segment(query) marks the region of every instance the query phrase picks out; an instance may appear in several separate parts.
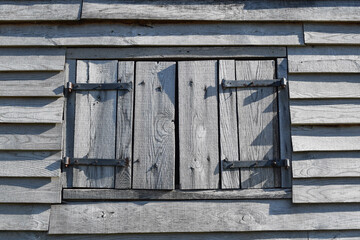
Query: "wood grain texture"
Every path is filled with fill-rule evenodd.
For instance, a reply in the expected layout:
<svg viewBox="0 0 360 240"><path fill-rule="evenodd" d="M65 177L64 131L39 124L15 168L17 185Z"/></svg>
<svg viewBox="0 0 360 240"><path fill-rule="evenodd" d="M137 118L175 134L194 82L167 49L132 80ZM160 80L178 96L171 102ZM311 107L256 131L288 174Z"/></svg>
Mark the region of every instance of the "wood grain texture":
<svg viewBox="0 0 360 240"><path fill-rule="evenodd" d="M360 74L340 74L291 74L289 77L289 81L290 99L305 99L344 98L342 99L351 98L360 98Z"/></svg>
<svg viewBox="0 0 360 240"><path fill-rule="evenodd" d="M64 69L65 61L65 50L58 48L2 48L0 51L0 71L45 71L60 71Z"/></svg>
<svg viewBox="0 0 360 240"><path fill-rule="evenodd" d="M60 178L0 178L0 192L2 193L0 196L0 202L3 203L61 203L61 189Z"/></svg>
<svg viewBox="0 0 360 240"><path fill-rule="evenodd" d="M280 199L291 198L291 189L260 189L228 190L188 190L190 191L183 190L163 191L159 190L155 191L151 190L130 190L96 189L64 189L63 198L69 200L145 200L219 200L254 199Z"/></svg>
<svg viewBox="0 0 360 240"><path fill-rule="evenodd" d="M292 126L292 143L294 152L305 151L353 151L360 150L360 146L358 143L360 140L360 130L358 126L351 126L347 127L341 126L312 126L307 127L299 126Z"/></svg>
<svg viewBox="0 0 360 240"><path fill-rule="evenodd" d="M103 22L99 23L79 22L81 23L65 24L4 24L0 26L0 30L2 34L0 37L0 46L102 46L106 47L115 46L204 46L265 45L271 46L304 45L302 24L282 23L209 23L205 25L200 23L159 23L133 24Z"/></svg>
<svg viewBox="0 0 360 240"><path fill-rule="evenodd" d="M44 204L38 204L34 205L26 204L0 204L0 230L13 231L48 231L49 224L50 210L50 205Z"/></svg>
<svg viewBox="0 0 360 240"><path fill-rule="evenodd" d="M360 202L360 178L328 179L293 179L293 202L296 203L356 203Z"/></svg>
<svg viewBox="0 0 360 240"><path fill-rule="evenodd" d="M360 28L358 24L323 24L305 23L304 26L304 30L305 42L308 44L337 45L341 44L344 45L360 45Z"/></svg>
<svg viewBox="0 0 360 240"><path fill-rule="evenodd" d="M356 124L360 123L360 101L358 100L290 100L291 123L294 124L312 125L337 124Z"/></svg>
<svg viewBox="0 0 360 240"><path fill-rule="evenodd" d="M202 58L200 59L209 58L213 59L216 58L227 58L231 57L236 58L249 58L272 57L286 57L286 47L263 47L259 46L239 47L234 47L228 46L230 47L152 47L106 48L68 48L66 52L66 57L69 59L127 59L133 60L134 58L143 60L150 59L167 59L171 60L178 59L193 59Z"/></svg>
<svg viewBox="0 0 360 240"><path fill-rule="evenodd" d="M254 88L238 89L237 93L239 144L240 160L246 161L257 160L270 160L279 158L278 139L278 126L277 109L276 88ZM247 80L253 80L274 79L275 75L275 61L267 60L269 61L236 61L236 78L238 81ZM271 168L255 168L245 169L240 170L242 188L268 188L279 187L280 183L276 180L280 177L280 172Z"/></svg>
<svg viewBox="0 0 360 240"><path fill-rule="evenodd" d="M288 47L289 73L360 73L360 49L356 47L335 46L331 47L323 46L318 46L314 47L310 47L300 48Z"/></svg>
<svg viewBox="0 0 360 240"><path fill-rule="evenodd" d="M182 189L217 189L219 186L219 173L220 169L219 164L218 113L218 65L217 61L186 61L178 63L178 80L179 96L179 125L180 187Z"/></svg>
<svg viewBox="0 0 360 240"><path fill-rule="evenodd" d="M62 123L64 100L63 98L56 98L58 99L50 98L0 98L0 123Z"/></svg>
<svg viewBox="0 0 360 240"><path fill-rule="evenodd" d="M74 152L74 157L79 158L115 158L116 134L116 110L117 90L110 90L108 91L86 91L76 94L75 113ZM118 61L87 61L79 60L77 63L77 74L76 83L113 83L117 82ZM74 168L73 187L110 188L114 188L114 167L110 166L79 166Z"/></svg>
<svg viewBox="0 0 360 240"><path fill-rule="evenodd" d="M278 88L277 96L278 98L278 108L279 130L279 136L280 158L283 159L291 159L292 152L291 139L291 129L289 101L289 91L288 87L286 88ZM284 78L288 79L288 63L286 58L278 58L276 62L277 66L277 78ZM281 168L281 187L292 187L292 180L291 169L287 168Z"/></svg>
<svg viewBox="0 0 360 240"><path fill-rule="evenodd" d="M131 83L132 90L128 91L118 91L117 102L117 114L116 157L118 159L129 159L128 164L124 167L116 167L115 188L122 189L127 189L131 188L132 164L132 155L133 111L133 107L135 66L135 62L129 61L131 62L118 62L118 82L125 83Z"/></svg>
<svg viewBox="0 0 360 240"><path fill-rule="evenodd" d="M203 201L196 201L122 202L96 203L87 202L62 205L52 205L49 234L98 234L105 233L109 234L122 233L140 233L181 232L237 232L264 231L319 230L349 230L358 228L360 219L360 204L317 204L295 205L289 200L259 200ZM84 212L86 212L86 221L84 221Z"/></svg>
<svg viewBox="0 0 360 240"><path fill-rule="evenodd" d="M51 1L38 0L32 1L20 0L14 1L6 0L0 2L0 21L40 21L47 20L45 21L64 20L78 20L80 13L80 6L81 0L49 0Z"/></svg>
<svg viewBox="0 0 360 240"><path fill-rule="evenodd" d="M0 124L0 150L61 150L62 133L60 124Z"/></svg>
<svg viewBox="0 0 360 240"><path fill-rule="evenodd" d="M21 232L0 232L0 239L13 240L85 240L96 240L100 239L105 240L171 240L233 240L245 239L250 240L263 240L267 239L276 240L308 240L307 236L307 232L270 232L226 233L176 233L148 234L128 234L94 235L48 235L47 233L39 232ZM355 240L353 237L351 240Z"/></svg>
<svg viewBox="0 0 360 240"><path fill-rule="evenodd" d="M325 240L354 240L358 239L360 235L360 231L359 230L355 230L353 231L317 231L309 232L309 239L307 240L320 240L318 239Z"/></svg>
<svg viewBox="0 0 360 240"><path fill-rule="evenodd" d="M220 149L221 155L220 159L223 160L235 161L240 159L239 156L238 130L237 117L237 106L236 89L230 89L232 88L224 89L222 88L221 83L222 79L232 80L236 79L235 74L235 60L219 60L219 95L220 137ZM240 188L240 173L239 169L224 170L221 164L222 171L221 176L221 188L226 189L233 189Z"/></svg>
<svg viewBox="0 0 360 240"><path fill-rule="evenodd" d="M63 95L64 72L0 72L0 97L14 97L18 96L27 97L59 97Z"/></svg>
<svg viewBox="0 0 360 240"><path fill-rule="evenodd" d="M133 189L173 189L175 184L175 92L176 62L137 62L136 67L135 115L134 126L134 151L133 174Z"/></svg>
<svg viewBox="0 0 360 240"><path fill-rule="evenodd" d="M156 20L194 20L217 21L356 21L360 20L358 13L360 9L360 3L348 0L339 2L329 1L312 1L311 4L299 0L293 1L283 1L279 0L271 1L256 1L252 0L240 1L221 2L210 0L205 0L193 2L185 1L179 1L159 0L155 1L143 0L132 0L128 1L120 0L115 1L111 0L102 1L96 0L85 0L81 18L84 19L133 19Z"/></svg>
<svg viewBox="0 0 360 240"><path fill-rule="evenodd" d="M0 169L0 177L60 177L61 156L61 152L55 151L0 151L0 165L2 166Z"/></svg>
<svg viewBox="0 0 360 240"><path fill-rule="evenodd" d="M360 177L360 152L310 152L306 153L294 153L292 165L293 165L293 178L307 178L346 177Z"/></svg>

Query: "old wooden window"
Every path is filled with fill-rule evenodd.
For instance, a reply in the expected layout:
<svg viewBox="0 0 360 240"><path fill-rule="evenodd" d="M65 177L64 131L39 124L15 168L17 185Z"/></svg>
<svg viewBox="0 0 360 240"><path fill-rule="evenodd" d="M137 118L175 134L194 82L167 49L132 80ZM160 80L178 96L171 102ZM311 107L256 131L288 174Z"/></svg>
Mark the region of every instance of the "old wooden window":
<svg viewBox="0 0 360 240"><path fill-rule="evenodd" d="M130 83L132 87L130 91L114 90L79 91L68 94L66 132L66 155L71 158L88 159L96 159L98 163L87 165L71 165L63 168L67 181L65 188L92 188L150 190L188 190L274 188L286 187L284 180L290 171L283 168L257 168L223 169L223 161L248 161L280 159L279 114L279 91L277 87L236 88L222 89L221 84L222 79L233 80L253 80L274 79L278 77L276 59L257 60L217 59L195 60L170 60L137 60L133 61L111 60L77 60L72 62L75 68L73 83ZM100 165L101 159L125 159L126 165Z"/></svg>

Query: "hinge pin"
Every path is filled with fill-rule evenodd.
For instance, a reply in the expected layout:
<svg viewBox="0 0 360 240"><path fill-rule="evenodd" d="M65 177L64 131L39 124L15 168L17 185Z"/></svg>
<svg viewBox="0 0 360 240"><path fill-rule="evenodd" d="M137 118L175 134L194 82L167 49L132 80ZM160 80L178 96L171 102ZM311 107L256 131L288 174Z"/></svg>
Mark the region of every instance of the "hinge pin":
<svg viewBox="0 0 360 240"><path fill-rule="evenodd" d="M67 82L67 89L69 93L71 93L73 89L73 83L71 82Z"/></svg>
<svg viewBox="0 0 360 240"><path fill-rule="evenodd" d="M281 78L280 83L281 87L284 88L287 86L287 79L285 78Z"/></svg>
<svg viewBox="0 0 360 240"><path fill-rule="evenodd" d="M69 157L65 157L64 162L65 167L67 168L70 164L70 158Z"/></svg>

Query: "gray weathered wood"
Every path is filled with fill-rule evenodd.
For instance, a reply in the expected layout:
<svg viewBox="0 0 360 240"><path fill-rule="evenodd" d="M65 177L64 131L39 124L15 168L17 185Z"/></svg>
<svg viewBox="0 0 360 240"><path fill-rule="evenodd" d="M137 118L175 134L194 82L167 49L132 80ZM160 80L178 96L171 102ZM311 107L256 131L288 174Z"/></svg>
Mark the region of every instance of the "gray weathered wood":
<svg viewBox="0 0 360 240"><path fill-rule="evenodd" d="M358 144L360 140L360 128L357 126L351 126L347 127L341 126L332 126L327 127L315 126L311 127L293 126L292 129L292 143L294 152L305 151L353 151L360 150L360 145Z"/></svg>
<svg viewBox="0 0 360 240"><path fill-rule="evenodd" d="M116 167L115 188L122 189L126 189L131 188L132 164L132 148L133 116L133 103L135 66L134 62L118 62L118 82L125 83L132 83L132 90L128 91L118 91L117 108L117 114L116 157L118 159L129 159L128 164L124 167Z"/></svg>
<svg viewBox="0 0 360 240"><path fill-rule="evenodd" d="M63 112L64 98L56 98L58 99L50 98L0 98L0 123L62 123Z"/></svg>
<svg viewBox="0 0 360 240"><path fill-rule="evenodd" d="M289 73L360 73L360 49L356 47L350 47L336 46L332 47L321 46L311 47L300 48L288 47Z"/></svg>
<svg viewBox="0 0 360 240"><path fill-rule="evenodd" d="M49 97L57 97L63 95L64 73L62 72L0 72L0 96L3 97L9 96L8 97L18 96L29 97L35 96L42 97L48 96Z"/></svg>
<svg viewBox="0 0 360 240"><path fill-rule="evenodd" d="M61 143L62 139L61 124L0 124L0 150L61 150Z"/></svg>
<svg viewBox="0 0 360 240"><path fill-rule="evenodd" d="M319 99L328 98L360 98L360 75L358 74L293 74L289 76L289 81L290 99L311 99L315 98Z"/></svg>
<svg viewBox="0 0 360 240"><path fill-rule="evenodd" d="M307 153L294 153L292 165L293 169L293 178L309 178L332 177L360 177L360 152L311 152Z"/></svg>
<svg viewBox="0 0 360 240"><path fill-rule="evenodd" d="M3 203L61 203L61 189L60 178L0 178L0 202Z"/></svg>
<svg viewBox="0 0 360 240"><path fill-rule="evenodd" d="M175 92L176 62L137 62L136 67L135 115L134 126L134 151L133 174L133 189L174 189L175 173Z"/></svg>
<svg viewBox="0 0 360 240"><path fill-rule="evenodd" d="M134 58L143 60L150 59L168 59L172 60L177 59L193 59L202 58L200 59L209 58L246 58L278 57L286 57L286 47L263 47L259 46L243 47L234 47L228 46L230 47L158 47L114 48L67 48L66 57L70 59L134 59Z"/></svg>
<svg viewBox="0 0 360 240"><path fill-rule="evenodd" d="M145 200L225 200L248 199L276 199L291 198L291 189L259 189L227 190L188 190L190 191L182 190L165 191L141 190L130 190L96 189L64 189L63 198L69 200Z"/></svg>
<svg viewBox="0 0 360 240"><path fill-rule="evenodd" d="M3 71L60 71L64 69L65 61L65 50L58 48L0 48L0 72Z"/></svg>
<svg viewBox="0 0 360 240"><path fill-rule="evenodd" d="M115 135L116 131L116 105L117 93L114 89L109 91L86 91L76 94L75 113L74 152L74 157L79 158L115 158L115 153L116 139ZM117 82L117 77L118 61L79 61L77 63L77 83L112 83ZM74 168L73 187L85 187L100 188L98 187L110 188L114 187L114 167L108 166L79 166Z"/></svg>
<svg viewBox="0 0 360 240"><path fill-rule="evenodd" d="M291 134L289 100L289 91L288 87L286 88L278 88L278 94L277 92L278 102L278 107L279 129L279 136L280 158L283 159L291 159L292 148L291 143ZM277 78L288 78L288 73L287 75L288 67L288 63L286 58L278 58L276 62L277 66ZM292 180L291 169L281 168L281 187L292 187Z"/></svg>
<svg viewBox="0 0 360 240"><path fill-rule="evenodd" d="M348 45L360 45L360 28L358 24L321 24L305 23L304 26L304 30L305 42L308 44L337 45L341 44Z"/></svg>
<svg viewBox="0 0 360 240"><path fill-rule="evenodd" d="M0 230L5 231L3 230L12 231L48 231L50 211L50 206L45 204L38 204L34 205L26 204L0 204Z"/></svg>
<svg viewBox="0 0 360 240"><path fill-rule="evenodd" d="M209 23L205 25L200 23L160 23L132 24L101 22L101 23L53 24L5 24L0 26L0 30L2 34L0 37L0 46L103 46L107 47L112 46L192 46L198 46L205 45L209 46L260 45L278 46L295 45L303 45L303 35L302 24L285 23L281 24L277 23Z"/></svg>
<svg viewBox="0 0 360 240"><path fill-rule="evenodd" d="M218 66L217 61L186 61L178 63L179 111L179 126L180 184L180 189L217 189L219 186L219 151L218 128Z"/></svg>
<svg viewBox="0 0 360 240"><path fill-rule="evenodd" d="M356 1L345 0L340 2L315 0L310 4L301 0L283 1L279 0L271 1L254 0L238 1L222 1L204 0L193 2L189 2L184 0L175 2L167 0L159 0L155 1L143 0L142 1L136 0L127 1L121 0L113 1L115 0L85 0L81 18L84 19L130 19L159 20L195 20L218 21L359 21L360 4Z"/></svg>
<svg viewBox="0 0 360 240"><path fill-rule="evenodd" d="M264 232L230 233L176 233L144 234L132 234L88 235L49 235L43 232L18 232L0 232L0 239L13 240L86 240L96 240L100 239L105 240L167 240L171 239L182 240L237 240L241 239L252 240L263 240L267 239L276 240L308 240L307 236L307 232ZM347 234L343 233L337 236L348 236ZM355 240L355 238L351 238L351 240Z"/></svg>
<svg viewBox="0 0 360 240"><path fill-rule="evenodd" d="M239 144L240 160L248 161L255 160L270 160L279 158L278 141L278 132L277 104L275 88L260 88L237 89L237 95L238 117L239 139ZM277 187L281 184L277 179L280 175L280 171L269 168L251 168L240 170L242 188L270 188ZM275 79L275 62L271 60L266 61L236 61L236 76L237 80L252 80Z"/></svg>
<svg viewBox="0 0 360 240"><path fill-rule="evenodd" d="M352 178L328 179L293 179L293 194L293 202L296 203L350 203L354 202L359 203L360 201L360 178Z"/></svg>
<svg viewBox="0 0 360 240"><path fill-rule="evenodd" d="M231 200L207 201L203 200L191 201L112 202L102 203L85 202L62 205L52 205L49 234L63 234L140 233L175 232L228 232L263 231L320 230L350 230L359 228L360 214L360 204L319 204L293 205L289 199L284 200ZM86 212L86 221L84 221L84 212Z"/></svg>
<svg viewBox="0 0 360 240"><path fill-rule="evenodd" d="M327 124L356 124L360 123L360 101L358 100L290 100L291 123L294 124L312 125Z"/></svg>
<svg viewBox="0 0 360 240"><path fill-rule="evenodd" d="M40 21L45 20L49 21L60 20L75 20L79 19L80 15L80 6L81 0L52 0L48 1L40 0L34 0L30 1L24 0L18 0L14 1L8 0L4 0L0 2L0 21Z"/></svg>
<svg viewBox="0 0 360 240"><path fill-rule="evenodd" d="M313 231L308 233L309 238L308 240L352 240L356 240L358 239L360 235L360 231L359 230L355 230L353 231Z"/></svg>
<svg viewBox="0 0 360 240"><path fill-rule="evenodd" d="M2 166L0 169L0 177L60 177L60 170L61 152L55 151L52 152L48 151L47 152L43 151L2 151L0 154L0 165Z"/></svg>
<svg viewBox="0 0 360 240"><path fill-rule="evenodd" d="M230 161L234 161L239 159L239 152L237 114L237 106L236 89L230 89L232 88L224 89L221 86L221 82L223 79L234 80L236 79L235 74L235 60L220 60L219 63L219 102L220 120L220 144L221 160L226 159ZM221 178L221 188L225 189L240 188L240 173L239 169L227 170L222 169ZM221 164L221 168L223 167Z"/></svg>

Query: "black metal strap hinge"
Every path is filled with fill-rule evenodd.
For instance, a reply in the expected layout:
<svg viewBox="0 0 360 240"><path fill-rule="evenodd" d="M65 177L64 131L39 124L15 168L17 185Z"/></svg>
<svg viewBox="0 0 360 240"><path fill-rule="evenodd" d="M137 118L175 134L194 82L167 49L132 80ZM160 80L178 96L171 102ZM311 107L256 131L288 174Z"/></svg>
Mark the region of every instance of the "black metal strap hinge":
<svg viewBox="0 0 360 240"><path fill-rule="evenodd" d="M243 168L257 168L278 167L282 167L289 168L290 166L290 160L288 159L274 160L268 160L248 161L229 161L225 159L222 164L224 170L228 169Z"/></svg>
<svg viewBox="0 0 360 240"><path fill-rule="evenodd" d="M71 165L75 165L75 166L79 165L92 166L117 166L124 167L129 165L129 160L128 158L124 159L93 159L75 158L65 157L64 159L64 163L65 167L67 167Z"/></svg>
<svg viewBox="0 0 360 240"><path fill-rule="evenodd" d="M287 82L286 78L280 78L282 79L264 80L255 80L257 81L241 80L238 81L234 80L222 80L222 87L223 89L230 88L240 88L259 87L280 87L284 88L287 86Z"/></svg>
<svg viewBox="0 0 360 240"><path fill-rule="evenodd" d="M77 91L85 91L104 90L121 90L130 91L132 88L132 84L131 82L127 83L76 83L68 82L66 87L65 89L67 93L71 93Z"/></svg>

